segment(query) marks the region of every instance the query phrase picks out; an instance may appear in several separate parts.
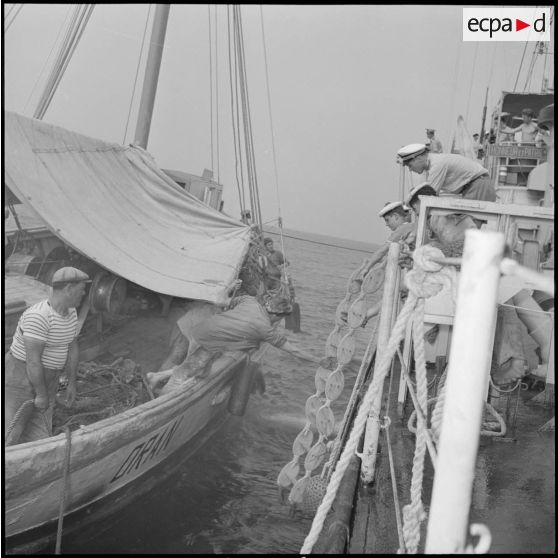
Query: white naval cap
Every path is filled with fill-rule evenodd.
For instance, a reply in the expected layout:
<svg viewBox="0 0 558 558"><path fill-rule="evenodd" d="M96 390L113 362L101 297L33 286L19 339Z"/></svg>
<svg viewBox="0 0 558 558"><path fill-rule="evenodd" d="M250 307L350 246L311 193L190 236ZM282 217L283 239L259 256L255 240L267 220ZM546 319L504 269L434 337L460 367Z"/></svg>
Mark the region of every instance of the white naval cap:
<svg viewBox="0 0 558 558"><path fill-rule="evenodd" d="M396 201L394 202L390 202L386 203L384 207L382 208L378 214L379 217L383 217L395 209L399 207L403 207L406 210L402 201Z"/></svg>
<svg viewBox="0 0 558 558"><path fill-rule="evenodd" d="M412 188L409 193L405 201L406 206L410 207L411 202L419 195L433 195L433 196L437 195L435 191L430 182L423 182Z"/></svg>
<svg viewBox="0 0 558 558"><path fill-rule="evenodd" d="M398 162L405 162L412 159L428 150L427 149L426 145L417 143L418 144L410 144L399 149L397 153Z"/></svg>

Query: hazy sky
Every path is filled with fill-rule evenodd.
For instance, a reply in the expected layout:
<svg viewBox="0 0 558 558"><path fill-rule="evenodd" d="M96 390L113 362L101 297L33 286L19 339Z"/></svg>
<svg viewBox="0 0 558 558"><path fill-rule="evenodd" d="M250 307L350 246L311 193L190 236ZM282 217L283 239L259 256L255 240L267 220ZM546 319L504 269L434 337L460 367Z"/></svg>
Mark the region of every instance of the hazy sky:
<svg viewBox="0 0 558 558"><path fill-rule="evenodd" d="M389 232L377 213L385 203L399 198L400 167L395 163L395 151L404 144L425 141L425 127L432 127L447 150L453 125L459 115L464 115L471 133L479 131L487 86L489 115L502 90L513 90L526 43L462 43L462 6L396 5L336 5L314 6L262 5L279 184L279 203L275 183L259 5L242 6L243 23L256 162L264 222L277 218L280 209L285 227L357 240L383 242ZM97 4L87 28L43 120L71 130L122 144L149 4ZM172 4L148 149L161 167L199 174L211 164L208 5ZM62 27L72 7L64 4L25 4L4 36L4 107L31 117L50 69ZM234 175L227 56L226 5L211 6L212 26L217 15L218 69L219 77L220 182L224 185L225 211L238 217L238 198ZM535 43L528 43L517 90L522 92ZM544 56L536 59L530 89L540 92ZM133 141L136 113L134 109L125 142ZM413 174L414 184L423 180Z"/></svg>

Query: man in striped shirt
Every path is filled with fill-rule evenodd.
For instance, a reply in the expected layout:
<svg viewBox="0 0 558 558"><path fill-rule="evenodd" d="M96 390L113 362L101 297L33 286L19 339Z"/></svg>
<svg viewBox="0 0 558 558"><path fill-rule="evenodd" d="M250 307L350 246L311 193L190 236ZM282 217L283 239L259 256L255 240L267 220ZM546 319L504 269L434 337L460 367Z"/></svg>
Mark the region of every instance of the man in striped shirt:
<svg viewBox="0 0 558 558"><path fill-rule="evenodd" d="M52 434L52 416L60 376L64 370L68 378L67 398L70 405L75 397L75 378L79 357L77 341L78 321L76 309L83 298L89 277L83 271L70 267L64 267L55 272L52 279L52 290L49 298L30 307L21 315L10 349L5 356L5 440L10 437L10 443L22 443L47 437ZM20 432L19 439L14 439L13 431ZM26 412L25 408L32 410Z"/></svg>

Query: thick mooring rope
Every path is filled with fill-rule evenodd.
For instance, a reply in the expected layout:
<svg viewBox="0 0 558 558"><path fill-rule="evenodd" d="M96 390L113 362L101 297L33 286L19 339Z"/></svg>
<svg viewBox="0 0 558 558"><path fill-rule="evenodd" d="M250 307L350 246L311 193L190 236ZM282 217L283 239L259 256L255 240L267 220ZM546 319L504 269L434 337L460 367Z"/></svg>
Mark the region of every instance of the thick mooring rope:
<svg viewBox="0 0 558 558"><path fill-rule="evenodd" d="M411 493L411 503L403 507L403 536L407 553L413 554L417 552L420 539L420 524L426 517L422 501L422 490L424 471L424 459L426 452L427 425L422 421L417 421L417 429L415 451L412 470ZM423 332L424 298L420 298L417 302L413 318L413 337L416 367L417 401L423 416L427 417L427 392L426 363Z"/></svg>

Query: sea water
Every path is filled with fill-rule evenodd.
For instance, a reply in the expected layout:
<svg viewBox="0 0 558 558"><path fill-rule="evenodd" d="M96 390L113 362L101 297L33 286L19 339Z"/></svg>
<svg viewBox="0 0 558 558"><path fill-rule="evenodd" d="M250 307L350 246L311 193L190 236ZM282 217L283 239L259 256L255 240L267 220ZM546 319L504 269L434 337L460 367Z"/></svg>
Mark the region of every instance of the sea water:
<svg viewBox="0 0 558 558"><path fill-rule="evenodd" d="M230 417L224 425L194 456L180 464L176 470L147 494L103 520L62 538L63 553L120 554L201 554L298 553L311 525L311 518L289 516L289 507L279 501L276 479L282 467L292 459L292 442L305 423L304 405L307 398L315 392L314 377L316 366L270 346L263 359L262 368L266 382L265 394L252 394L244 417ZM375 246L289 232L283 239L283 245L301 309L301 333L287 332L289 339L316 356L324 356L326 339L333 328L336 307L345 294L348 276L374 251ZM357 350L346 375L344 393L331 406L337 421L341 421L371 329L357 329ZM275 248L281 248L280 237L274 234Z"/></svg>

